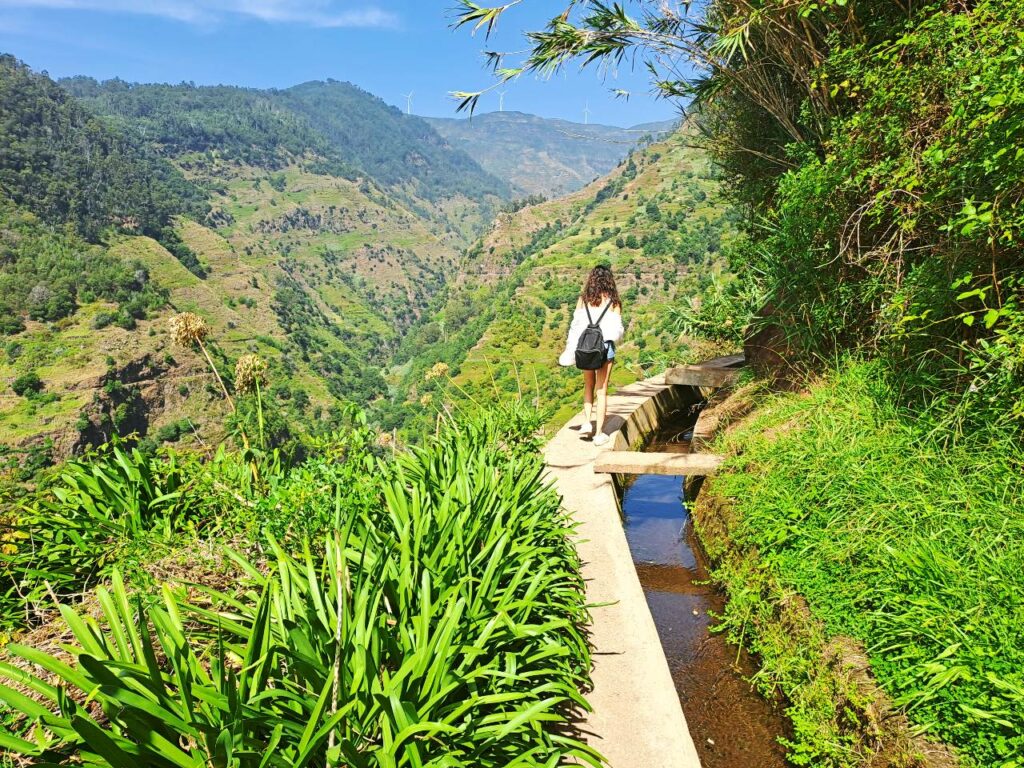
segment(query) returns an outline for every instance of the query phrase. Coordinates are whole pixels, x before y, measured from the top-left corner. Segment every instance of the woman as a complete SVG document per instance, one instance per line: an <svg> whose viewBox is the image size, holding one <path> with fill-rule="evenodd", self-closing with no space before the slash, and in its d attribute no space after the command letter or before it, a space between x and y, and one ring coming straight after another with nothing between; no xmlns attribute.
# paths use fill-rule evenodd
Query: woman
<svg viewBox="0 0 1024 768"><path fill-rule="evenodd" d="M611 437L603 432L607 408L607 389L615 355L615 345L623 337L623 327L621 313L621 303L610 267L598 264L589 274L575 309L568 336L566 348L558 360L561 365L568 366L575 364L575 352L580 336L591 321L598 323L607 349L606 362L596 370L584 370L584 421L579 431L582 438L586 439L594 435L593 442L599 446L608 442ZM592 423L596 399L596 425Z"/></svg>

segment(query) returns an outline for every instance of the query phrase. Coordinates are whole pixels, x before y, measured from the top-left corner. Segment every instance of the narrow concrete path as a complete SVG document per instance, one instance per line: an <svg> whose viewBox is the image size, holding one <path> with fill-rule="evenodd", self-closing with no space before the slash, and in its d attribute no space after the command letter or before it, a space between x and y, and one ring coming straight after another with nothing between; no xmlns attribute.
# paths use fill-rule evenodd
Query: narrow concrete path
<svg viewBox="0 0 1024 768"><path fill-rule="evenodd" d="M667 387L659 377L623 388L609 398L609 418L605 429L614 439L599 449L570 429L583 421L580 414L554 436L545 449L548 474L563 497L565 506L579 524L577 546L582 560L588 602L600 606L592 608L591 642L593 649L593 689L587 697L594 711L585 715L580 725L586 740L607 758L611 768L699 768L700 764L626 540L612 475L594 473L593 461L601 451L633 449L657 425L659 417L680 394L681 388Z"/></svg>

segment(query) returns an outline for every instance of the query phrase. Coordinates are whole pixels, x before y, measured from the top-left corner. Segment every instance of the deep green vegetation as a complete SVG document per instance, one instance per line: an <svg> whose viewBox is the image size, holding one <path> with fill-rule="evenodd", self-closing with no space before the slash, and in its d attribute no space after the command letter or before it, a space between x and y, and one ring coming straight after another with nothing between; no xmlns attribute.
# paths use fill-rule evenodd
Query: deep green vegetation
<svg viewBox="0 0 1024 768"><path fill-rule="evenodd" d="M282 168L295 158L305 159L312 171L351 178L366 175L388 188L409 185L413 193L430 201L458 195L477 200L488 196L507 197L508 185L483 171L467 154L452 148L421 118L404 115L378 98L350 84L337 81L311 82L283 90L261 90L222 86L132 84L117 80L99 82L87 77L64 79L59 83L99 114L109 115L120 128L131 135L144 137L169 155L215 152L227 159L260 167Z"/></svg>
<svg viewBox="0 0 1024 768"><path fill-rule="evenodd" d="M155 238L174 237L166 232L173 216L181 214L203 215L206 207L203 195L170 165L97 119L49 79L37 74L7 54L0 57L0 134L5 150L0 156L0 190L15 203L25 207L53 226L71 225L80 235L94 242L109 228L144 234Z"/></svg>
<svg viewBox="0 0 1024 768"><path fill-rule="evenodd" d="M47 227L36 217L0 198L0 334L11 335L24 330L23 317L38 321L58 321L73 314L80 304L102 300L117 303L117 310L106 319L127 328L134 328L134 321L166 304L167 292L154 284L142 263L129 263L98 245L92 245L73 232Z"/></svg>
<svg viewBox="0 0 1024 768"><path fill-rule="evenodd" d="M841 41L814 76L820 81L799 129L806 135L788 145L799 166L778 177L769 199L768 226L752 239L748 259L751 271L761 275L774 304L769 322L785 329L791 360L813 367L833 357L839 349L857 347L890 361L890 369L905 374L897 384L918 411L949 410L975 427L1020 420L1024 360L1021 356L1021 240L1024 235L1024 158L1019 148L1024 137L1023 11L1017 2L983 2L956 12L925 6L907 18L893 6L886 14L870 4L857 9L862 30L845 20L846 10L829 10L805 23L829 31ZM722 152L723 163L740 179L765 176L765 166ZM764 194L743 181L736 188L751 201ZM710 128L728 133L730 128L712 108Z"/></svg>
<svg viewBox="0 0 1024 768"><path fill-rule="evenodd" d="M25 501L34 538L16 537L11 582L68 574L65 553L92 553L90 578L80 568L72 576L80 586L108 572L109 584L98 588L85 615L60 607L74 638L66 654L54 657L32 646L12 645L0 673L7 682L0 690L11 733L0 737L3 748L50 764L70 760L100 766L312 765L542 766L573 755L596 765L596 755L556 728L567 721L569 706L586 706L579 693L589 670L589 649L580 630L586 619L578 564L557 496L540 481L542 465L531 436L537 421L517 409L451 425L417 452L390 459L375 454L374 433L357 418L350 431L319 443L309 460L289 470L273 459L221 452L213 461L174 453L156 461L112 447L84 463L71 464L60 479ZM227 553L234 576L220 589L171 584L147 595L145 565L127 582L118 563L130 547L189 547L188 525L244 542ZM202 564L191 567L189 577L203 579ZM74 535L89 530L89 542Z"/></svg>
<svg viewBox="0 0 1024 768"><path fill-rule="evenodd" d="M107 115L120 130L155 144L165 154L172 157L185 153L216 152L225 159L266 168L283 168L291 159L311 152L321 156L319 170L355 177L355 169L344 164L338 151L301 116L280 107L272 92L228 86L199 87L190 85L134 84L116 79L100 82L88 77L63 78L58 84L97 114Z"/></svg>
<svg viewBox="0 0 1024 768"><path fill-rule="evenodd" d="M344 153L345 160L387 186L412 185L418 195L430 200L457 195L476 200L489 196L507 197L510 192L507 183L483 171L477 162L462 150L451 146L423 119L403 113L350 84L329 80L325 82L311 82L289 88L281 94L283 103L308 118L316 128Z"/></svg>

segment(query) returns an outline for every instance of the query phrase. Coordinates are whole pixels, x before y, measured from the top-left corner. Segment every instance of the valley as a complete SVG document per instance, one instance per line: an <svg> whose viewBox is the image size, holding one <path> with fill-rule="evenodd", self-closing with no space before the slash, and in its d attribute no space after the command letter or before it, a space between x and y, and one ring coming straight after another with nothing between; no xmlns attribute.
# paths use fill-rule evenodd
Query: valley
<svg viewBox="0 0 1024 768"><path fill-rule="evenodd" d="M153 447L168 439L183 446L216 444L233 432L231 412L201 355L172 344L167 321L176 313L191 312L205 320L213 362L225 381L241 355L256 355L267 364L267 414L285 443L332 429L349 401L369 408L385 427L413 440L447 403L421 381L423 372L442 360L457 372L452 392L480 393L492 361L497 365L490 386L518 396L525 382L559 381L567 394L567 375L548 366L582 273L594 259L614 262L642 333L626 350L619 380L633 380L666 336L656 321L660 307L696 284L687 271L694 265L721 270L717 252L728 227L707 196L717 190L706 161L677 142L650 145L671 123L616 130L503 112L450 121L410 117L345 82L313 82L282 90L134 84L77 77L55 83L8 57L0 70L12 107L6 119L29 127L25 152L38 177L55 179L58 166L33 144L56 130L67 147L80 146L88 129L115 146L82 164L83 177L110 161L145 165L156 178L168 178L168 197L143 216L119 214L129 199L64 209L10 166L5 212L60 244L62 254L41 268L69 269L83 248L136 275L149 293L146 307L117 300L114 290L80 290L68 281L64 306L41 313L24 300L7 308L13 324L0 357L0 381L37 375L44 384L26 397L5 386L0 394L0 437L10 465L25 471L121 435L135 435ZM44 290L46 272L27 273L22 265L2 277L23 296ZM67 243L54 227L71 222L78 231ZM476 302L484 304L469 324L459 315ZM27 240L9 241L14 265ZM516 365L498 362L511 351ZM551 402L552 418L565 395ZM38 117L40 104L55 116Z"/></svg>
<svg viewBox="0 0 1024 768"><path fill-rule="evenodd" d="M578 371L558 368L556 363L580 288L588 270L601 261L612 266L623 301L627 335L617 354L612 383L622 385L644 377L653 366L670 364L688 355L672 316L675 307L702 293L715 279L729 279L729 270L723 254L737 234L730 209L722 204L720 183L706 156L692 147L690 131L684 129L664 141L646 144L626 158L614 171L572 195L498 215L493 227L468 251L446 301L412 332L398 354L395 376L406 399L402 405L420 423L440 411L464 407L493 398L524 398L540 407L552 424L564 422L578 405ZM446 376L426 378L438 363L446 365ZM717 351L706 344L693 354ZM395 422L408 422L397 414Z"/></svg>

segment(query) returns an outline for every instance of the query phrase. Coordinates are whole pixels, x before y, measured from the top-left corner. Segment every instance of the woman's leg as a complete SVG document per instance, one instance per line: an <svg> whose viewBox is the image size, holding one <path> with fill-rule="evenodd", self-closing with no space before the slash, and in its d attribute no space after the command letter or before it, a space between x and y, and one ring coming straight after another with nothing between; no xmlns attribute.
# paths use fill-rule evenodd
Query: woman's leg
<svg viewBox="0 0 1024 768"><path fill-rule="evenodd" d="M587 370L583 370L584 386L584 405L583 409L584 417L584 423L581 430L584 434L590 433L592 429L593 408L594 400L596 376L597 371Z"/></svg>
<svg viewBox="0 0 1024 768"><path fill-rule="evenodd" d="M602 434L607 410L607 393L611 370L613 365L613 361L608 361L604 366L596 371L595 381L596 409L596 435Z"/></svg>

